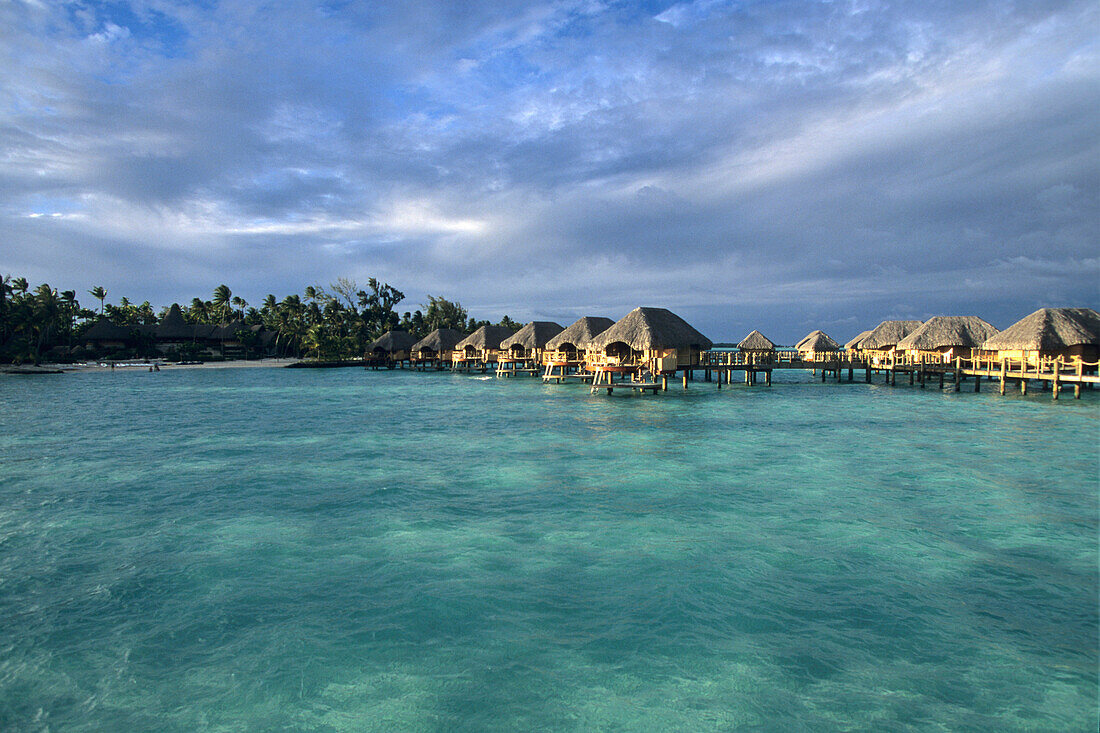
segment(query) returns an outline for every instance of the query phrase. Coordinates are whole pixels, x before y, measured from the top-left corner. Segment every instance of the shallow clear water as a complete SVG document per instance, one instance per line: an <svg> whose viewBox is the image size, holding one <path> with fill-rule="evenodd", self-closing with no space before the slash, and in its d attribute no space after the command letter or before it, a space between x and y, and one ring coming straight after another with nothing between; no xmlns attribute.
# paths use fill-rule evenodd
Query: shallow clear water
<svg viewBox="0 0 1100 733"><path fill-rule="evenodd" d="M582 385L544 386L532 379L480 380L465 376L357 370L211 369L2 379L0 395L0 730L451 730L455 729L1096 730L1100 390L1053 404L1041 392L1027 397L818 382L799 372L772 386L722 388L700 381L655 397L590 396Z"/></svg>

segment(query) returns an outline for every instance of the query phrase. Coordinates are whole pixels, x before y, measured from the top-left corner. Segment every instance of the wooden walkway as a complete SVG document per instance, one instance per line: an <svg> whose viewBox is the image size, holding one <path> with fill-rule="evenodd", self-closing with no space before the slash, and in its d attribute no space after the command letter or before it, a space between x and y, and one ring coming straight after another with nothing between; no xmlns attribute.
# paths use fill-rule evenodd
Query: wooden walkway
<svg viewBox="0 0 1100 733"><path fill-rule="evenodd" d="M834 358L809 360L792 351L757 353L712 350L700 353L699 364L678 366L674 371L641 377L642 365L620 363L588 364L582 361L550 362L543 369L528 361L483 362L476 359L459 359L444 363L437 359L408 361L408 368L420 371L427 369L485 373L493 368L499 377L541 376L544 383L574 381L591 382L590 392L612 394L616 387L643 393L667 390L669 379L681 378L685 390L701 371L706 382L716 382L717 389L733 384L735 375L741 373L745 386L772 385L772 371L793 370L809 371L823 382L829 380L854 382L858 374L869 385L878 374L886 385L897 386L899 375L910 384L924 388L931 382L943 390L949 382L957 393L969 379L975 392L981 391L983 381L996 383L1002 396L1012 386L1027 395L1030 382L1038 382L1043 391L1050 391L1056 401L1063 390L1072 387L1075 398L1079 399L1082 391L1100 383L1100 364L1071 357L1044 358L1039 361L989 357L957 358L950 362L917 360L891 355L872 357L840 353ZM397 363L400 369L407 363Z"/></svg>

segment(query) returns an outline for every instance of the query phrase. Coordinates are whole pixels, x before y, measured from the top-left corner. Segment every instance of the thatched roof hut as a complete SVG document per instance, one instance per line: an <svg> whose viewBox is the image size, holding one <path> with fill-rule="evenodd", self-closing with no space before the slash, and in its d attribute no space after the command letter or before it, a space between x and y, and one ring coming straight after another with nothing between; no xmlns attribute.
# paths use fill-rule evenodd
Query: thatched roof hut
<svg viewBox="0 0 1100 733"><path fill-rule="evenodd" d="M998 329L977 316L935 316L897 342L896 348L909 351L937 351L956 348L973 349L979 347L988 339L998 333Z"/></svg>
<svg viewBox="0 0 1100 733"><path fill-rule="evenodd" d="M87 341L118 342L129 340L132 336L129 328L116 325L107 318L102 317L83 334L82 338Z"/></svg>
<svg viewBox="0 0 1100 733"><path fill-rule="evenodd" d="M555 322L539 321L532 321L515 333L500 342L500 349L511 349L515 347L520 347L525 350L543 349L549 340L559 334L565 329Z"/></svg>
<svg viewBox="0 0 1100 733"><path fill-rule="evenodd" d="M169 310L157 325L153 335L158 340L176 341L196 338L194 325L186 322L183 317L179 305L174 303Z"/></svg>
<svg viewBox="0 0 1100 733"><path fill-rule="evenodd" d="M433 331L423 338L412 345L411 350L415 352L429 351L437 354L453 350L467 335L463 332L449 328L441 328Z"/></svg>
<svg viewBox="0 0 1100 733"><path fill-rule="evenodd" d="M844 345L845 350L852 350L861 348L862 341L871 334L872 330L864 330Z"/></svg>
<svg viewBox="0 0 1100 733"><path fill-rule="evenodd" d="M456 349L463 349L470 347L480 351L491 351L499 349L502 341L514 334L508 327L493 325L487 325L481 327L471 334L456 344Z"/></svg>
<svg viewBox="0 0 1100 733"><path fill-rule="evenodd" d="M858 348L862 350L891 350L905 337L922 325L922 321L910 320L888 320L882 322L874 329L859 343Z"/></svg>
<svg viewBox="0 0 1100 733"><path fill-rule="evenodd" d="M742 341L738 343L737 347L740 351L747 352L755 352L774 351L776 347L774 343L757 330L752 330Z"/></svg>
<svg viewBox="0 0 1100 733"><path fill-rule="evenodd" d="M1030 351L1051 354L1064 353L1080 347L1100 348L1100 314L1089 308L1043 308L1032 313L1011 326L987 339L981 346L982 350L997 351Z"/></svg>
<svg viewBox="0 0 1100 733"><path fill-rule="evenodd" d="M795 349L801 352L818 352L837 351L841 348L838 343L822 331L816 330L810 333L796 344Z"/></svg>
<svg viewBox="0 0 1100 733"><path fill-rule="evenodd" d="M391 330L383 334L368 345L367 350L368 353L377 352L383 352L389 354L410 351L417 340L411 334L406 331L400 330Z"/></svg>
<svg viewBox="0 0 1100 733"><path fill-rule="evenodd" d="M581 318L547 341L546 348L555 350L570 345L576 349L581 349L589 345L593 339L615 324L610 318L586 316Z"/></svg>
<svg viewBox="0 0 1100 733"><path fill-rule="evenodd" d="M628 346L635 351L647 351L659 349L686 349L705 350L711 348L712 342L680 317L665 308L638 307L591 340L589 348L604 349L610 344L620 342Z"/></svg>
<svg viewBox="0 0 1100 733"><path fill-rule="evenodd" d="M235 319L227 323L221 324L212 331L210 338L226 341L231 340L236 340L238 331L243 330L247 330L247 326L241 319Z"/></svg>

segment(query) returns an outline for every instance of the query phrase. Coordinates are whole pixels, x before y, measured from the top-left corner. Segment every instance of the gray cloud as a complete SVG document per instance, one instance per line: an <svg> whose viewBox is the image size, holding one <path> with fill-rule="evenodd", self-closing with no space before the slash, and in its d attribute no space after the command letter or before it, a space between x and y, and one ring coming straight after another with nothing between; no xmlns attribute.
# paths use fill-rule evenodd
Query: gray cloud
<svg viewBox="0 0 1100 733"><path fill-rule="evenodd" d="M1100 99L1094 3L695 2L649 6L607 2L354 4L225 2L206 7L157 1L59 8L23 1L0 9L0 269L79 289L103 283L115 294L162 303L203 293L224 281L251 300L342 277L382 276L408 293L411 308L429 292L458 298L484 316L568 318L592 311L618 316L637 303L675 306L715 339L734 339L756 326L787 342L820 325L841 339L886 317L975 312L1002 326L1041 304L1096 305L1100 291L1097 115Z"/></svg>

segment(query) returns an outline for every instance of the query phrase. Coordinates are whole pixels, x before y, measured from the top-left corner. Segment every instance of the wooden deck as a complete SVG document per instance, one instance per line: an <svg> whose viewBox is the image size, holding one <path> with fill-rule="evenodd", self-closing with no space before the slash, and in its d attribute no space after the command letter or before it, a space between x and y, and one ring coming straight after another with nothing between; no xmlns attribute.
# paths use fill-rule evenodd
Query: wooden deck
<svg viewBox="0 0 1100 733"><path fill-rule="evenodd" d="M774 370L795 370L808 371L823 382L829 380L854 382L858 378L869 384L880 376L884 385L897 386L899 374L905 382L923 389L932 383L942 389L949 384L958 392L966 381L972 382L974 392L980 392L983 382L994 381L1002 395L1012 386L1026 395L1030 384L1036 382L1056 400L1064 390L1072 386L1075 399L1079 399L1082 391L1100 383L1100 363L1084 361L1075 357L1044 358L1039 360L999 359L991 357L957 358L952 361L921 361L898 355L871 356L841 352L833 358L804 359L798 352L781 350L768 354L713 350L701 353L697 364L677 366L675 370L650 375L643 365L624 363L587 364L581 361L548 363L544 368L525 361L482 362L476 359L456 359L451 362L415 359L395 366L422 371L427 369L485 373L493 369L499 377L542 376L543 383L590 382L590 392L611 394L616 387L642 393L667 390L669 379L681 378L685 390L700 372L707 383L715 382L718 389L734 383L737 373L746 386L771 385Z"/></svg>

